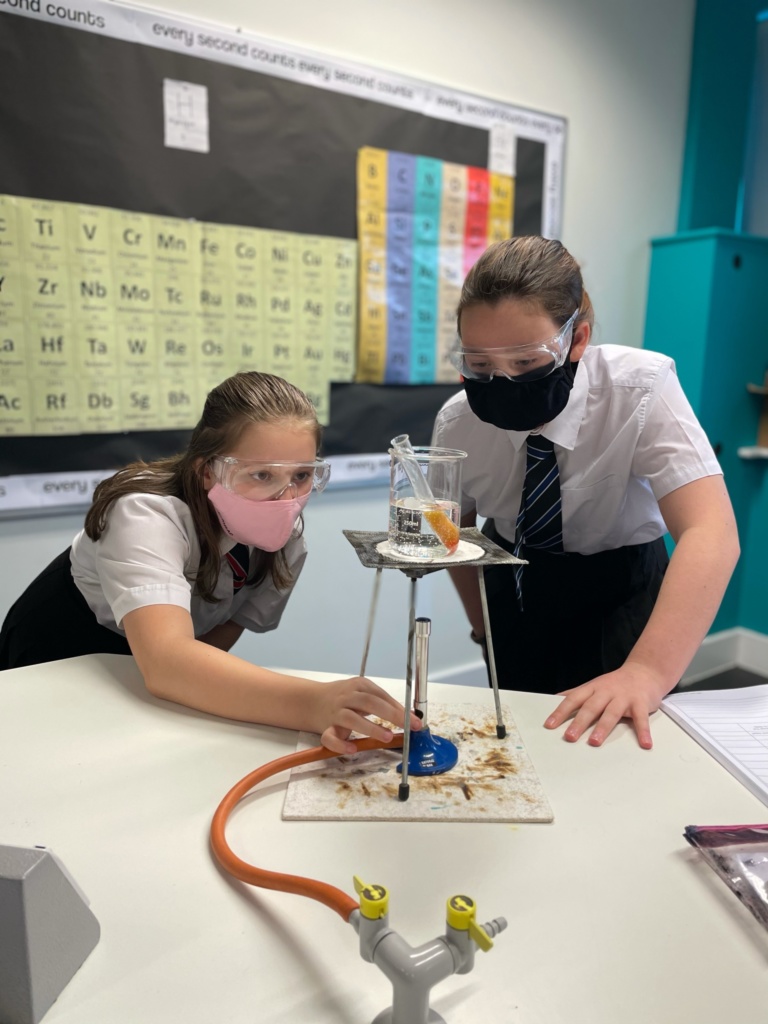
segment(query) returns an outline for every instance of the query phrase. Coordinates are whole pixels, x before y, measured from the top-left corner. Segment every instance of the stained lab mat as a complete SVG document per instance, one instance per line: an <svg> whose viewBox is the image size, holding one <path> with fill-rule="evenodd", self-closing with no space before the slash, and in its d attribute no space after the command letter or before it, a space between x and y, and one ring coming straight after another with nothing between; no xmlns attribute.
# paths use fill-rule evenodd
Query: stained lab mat
<svg viewBox="0 0 768 1024"><path fill-rule="evenodd" d="M285 820L355 820L378 821L403 820L426 821L553 822L553 813L536 772L508 709L504 710L507 736L500 740L496 735L496 714L484 704L433 705L429 704L429 723L432 733L453 741L458 749L458 764L443 775L409 777L410 797L402 803L398 798L402 753L395 750L369 751L291 769L282 815ZM318 744L318 736L301 732L297 749L303 750Z"/></svg>

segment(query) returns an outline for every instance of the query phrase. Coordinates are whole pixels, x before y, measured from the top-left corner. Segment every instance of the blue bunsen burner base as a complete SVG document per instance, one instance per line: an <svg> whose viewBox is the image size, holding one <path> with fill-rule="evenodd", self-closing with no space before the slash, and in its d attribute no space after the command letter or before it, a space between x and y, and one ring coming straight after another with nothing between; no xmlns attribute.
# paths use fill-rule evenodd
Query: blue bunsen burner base
<svg viewBox="0 0 768 1024"><path fill-rule="evenodd" d="M455 744L448 740L431 734L430 729L426 727L421 730L410 734L410 745L408 761L408 774L414 776L427 776L446 772L455 766L458 760L458 750ZM398 772L402 770L402 761L397 767Z"/></svg>

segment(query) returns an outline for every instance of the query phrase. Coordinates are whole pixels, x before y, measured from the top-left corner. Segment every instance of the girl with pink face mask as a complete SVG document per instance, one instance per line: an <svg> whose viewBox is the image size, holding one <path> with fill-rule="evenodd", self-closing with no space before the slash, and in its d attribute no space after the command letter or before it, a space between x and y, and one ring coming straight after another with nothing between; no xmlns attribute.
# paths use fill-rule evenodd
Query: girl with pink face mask
<svg viewBox="0 0 768 1024"><path fill-rule="evenodd" d="M317 456L321 431L311 402L300 390L277 376L251 371L230 377L209 393L201 418L184 453L149 463L134 462L97 486L83 529L69 548L41 573L10 610L0 633L0 670L92 653L132 653L152 695L225 717L321 733L324 745L340 753L352 752L351 731L386 741L392 732L368 718L372 715L398 726L404 725L404 708L369 679L356 677L323 684L257 667L228 652L245 628L258 633L276 628L306 558L302 512L313 490L322 491L329 477L329 465Z"/></svg>

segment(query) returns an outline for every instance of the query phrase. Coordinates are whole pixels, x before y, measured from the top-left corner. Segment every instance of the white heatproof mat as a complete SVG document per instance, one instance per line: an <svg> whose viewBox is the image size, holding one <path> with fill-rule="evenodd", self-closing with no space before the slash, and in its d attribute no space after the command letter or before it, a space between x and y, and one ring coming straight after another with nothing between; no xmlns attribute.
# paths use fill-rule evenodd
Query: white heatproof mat
<svg viewBox="0 0 768 1024"><path fill-rule="evenodd" d="M442 566L458 562L472 561L483 558L484 551L480 546L464 540L460 540L457 548L453 553L434 558L404 555L394 550L389 540L384 540L375 546L376 552L393 561L419 564L428 568L438 563Z"/></svg>
<svg viewBox="0 0 768 1024"><path fill-rule="evenodd" d="M433 734L455 742L459 753L458 764L444 775L409 777L410 793L408 801L399 801L401 751L388 750L370 751L292 768L281 817L287 820L358 820L377 821L404 820L425 821L552 822L553 814L539 779L508 709L503 710L507 736L497 739L495 712L485 704L436 705L429 703L429 725ZM319 744L318 736L301 732L297 749L302 750Z"/></svg>

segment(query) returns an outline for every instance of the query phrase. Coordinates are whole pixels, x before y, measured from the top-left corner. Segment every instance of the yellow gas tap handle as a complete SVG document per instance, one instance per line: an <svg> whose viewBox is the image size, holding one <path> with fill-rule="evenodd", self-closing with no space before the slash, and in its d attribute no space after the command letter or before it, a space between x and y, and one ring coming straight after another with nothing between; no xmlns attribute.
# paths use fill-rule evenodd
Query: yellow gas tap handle
<svg viewBox="0 0 768 1024"><path fill-rule="evenodd" d="M492 940L482 926L478 924L473 920L470 924L469 929L470 936L476 943L481 950L485 952L489 951L493 946Z"/></svg>
<svg viewBox="0 0 768 1024"><path fill-rule="evenodd" d="M375 920L385 916L388 911L389 894L387 888L377 884L367 885L357 876L353 876L354 888L360 899L360 911L362 916L370 920Z"/></svg>
<svg viewBox="0 0 768 1024"><path fill-rule="evenodd" d="M488 951L494 944L484 929L476 921L476 905L473 899L465 895L461 894L450 897L447 903L447 921L448 925L459 931L468 931L470 936L482 951Z"/></svg>

